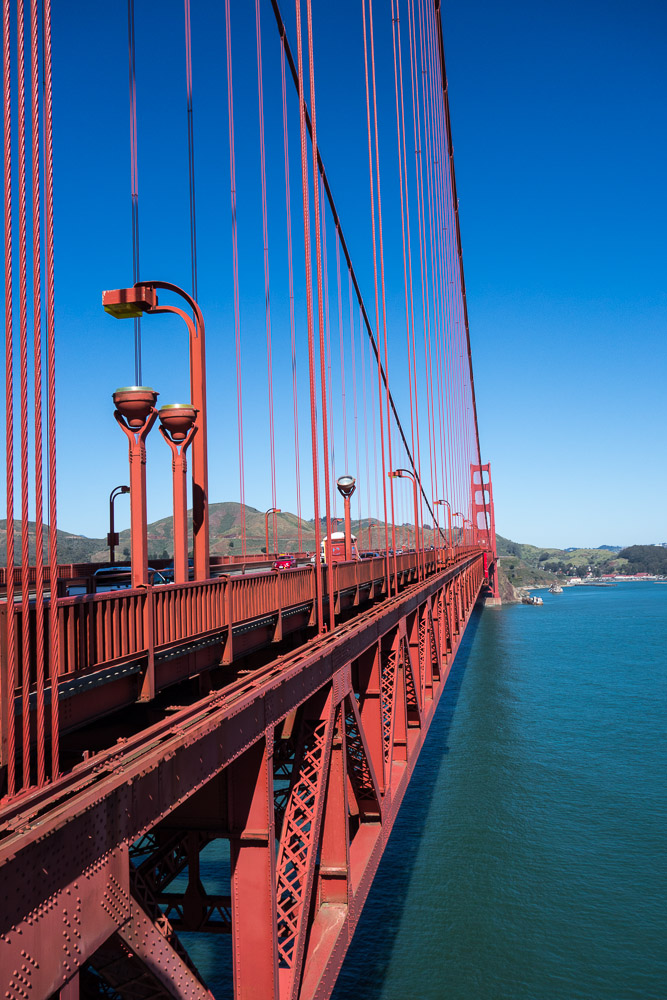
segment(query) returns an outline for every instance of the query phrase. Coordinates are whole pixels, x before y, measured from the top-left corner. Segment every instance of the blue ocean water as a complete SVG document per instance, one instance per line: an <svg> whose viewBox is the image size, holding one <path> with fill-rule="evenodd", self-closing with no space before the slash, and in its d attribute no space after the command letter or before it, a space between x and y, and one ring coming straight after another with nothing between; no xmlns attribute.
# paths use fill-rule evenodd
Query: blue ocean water
<svg viewBox="0 0 667 1000"><path fill-rule="evenodd" d="M662 1000L667 993L667 585L631 583L608 588L569 588L560 596L543 592L543 607L511 606L474 613L343 967L333 1000Z"/></svg>

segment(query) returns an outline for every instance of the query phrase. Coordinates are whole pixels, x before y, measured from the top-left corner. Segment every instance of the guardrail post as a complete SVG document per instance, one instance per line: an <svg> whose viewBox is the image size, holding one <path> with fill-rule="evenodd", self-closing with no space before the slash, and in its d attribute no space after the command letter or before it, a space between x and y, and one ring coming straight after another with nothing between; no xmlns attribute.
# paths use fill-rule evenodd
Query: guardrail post
<svg viewBox="0 0 667 1000"><path fill-rule="evenodd" d="M0 797L5 791L5 770L7 766L9 757L9 713L13 708L13 692L9 692L9 665L7 653L7 604L0 608Z"/></svg>
<svg viewBox="0 0 667 1000"><path fill-rule="evenodd" d="M311 611L308 623L309 628L317 625L317 607L316 584L315 575L317 571L316 565L311 565L311 588L312 602Z"/></svg>
<svg viewBox="0 0 667 1000"><path fill-rule="evenodd" d="M155 627L154 616L155 612L154 597L154 591L152 585L146 585L140 589L145 590L143 619L144 639L147 650L147 659L145 671L142 680L139 701L144 702L152 700L155 696L155 662L154 649Z"/></svg>
<svg viewBox="0 0 667 1000"><path fill-rule="evenodd" d="M272 642L279 642L283 639L282 628L282 573L281 569L277 568L272 571L276 574L275 579L275 587L276 595L275 602L278 614L277 620Z"/></svg>
<svg viewBox="0 0 667 1000"><path fill-rule="evenodd" d="M228 577L225 581L224 598L224 606L227 625L227 632L222 661L222 665L230 665L233 659L233 606L232 579Z"/></svg>

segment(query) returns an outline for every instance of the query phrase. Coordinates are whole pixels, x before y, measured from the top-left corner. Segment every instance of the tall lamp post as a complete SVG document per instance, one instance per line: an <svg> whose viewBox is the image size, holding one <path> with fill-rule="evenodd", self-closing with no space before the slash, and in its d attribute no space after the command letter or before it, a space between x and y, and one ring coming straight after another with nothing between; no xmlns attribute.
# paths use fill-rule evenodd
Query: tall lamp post
<svg viewBox="0 0 667 1000"><path fill-rule="evenodd" d="M356 489L356 478L348 474L340 476L337 480L337 487L339 494L343 497L344 507L345 556L346 561L352 561L351 502L351 498Z"/></svg>
<svg viewBox="0 0 667 1000"><path fill-rule="evenodd" d="M173 532L174 554L174 583L186 583L189 578L187 516L187 465L186 452L197 432L195 407L187 404L171 404L161 407L158 414L160 421L160 431L172 453L173 491Z"/></svg>
<svg viewBox="0 0 667 1000"><path fill-rule="evenodd" d="M446 505L448 517L448 558L451 559L452 551L452 515L451 506L448 500L444 499L439 500L435 500L433 505Z"/></svg>
<svg viewBox="0 0 667 1000"><path fill-rule="evenodd" d="M111 492L109 499L109 532L107 536L107 542L110 552L110 566L114 563L115 548L119 543L119 535L115 532L114 515L114 503L117 496L130 493L130 487L127 485L116 486Z"/></svg>
<svg viewBox="0 0 667 1000"><path fill-rule="evenodd" d="M265 513L265 524L266 554L268 557L269 551L269 545L268 522L269 515L274 514L281 513L281 508L270 507ZM273 536L274 547L276 547L276 539L275 522Z"/></svg>
<svg viewBox="0 0 667 1000"><path fill-rule="evenodd" d="M462 521L462 527L461 525L462 530L461 541L464 542L464 536L463 538L464 528L464 524L465 520L464 515L460 512L454 512L453 517L461 517Z"/></svg>
<svg viewBox="0 0 667 1000"><path fill-rule="evenodd" d="M180 317L186 325L189 337L190 403L195 408L197 432L194 439L192 449L193 534L194 556L194 579L199 580L208 579L210 575L209 540L206 382L205 355L205 328L203 316L197 303L187 292L172 283L156 281L135 283L134 287L103 291L103 306L106 312L118 319L139 317L143 314L171 313ZM194 319L183 310L174 306L158 304L157 289L169 291L181 297L188 305L192 311Z"/></svg>
<svg viewBox="0 0 667 1000"><path fill-rule="evenodd" d="M389 473L389 478L408 478L412 481L413 489L414 506L415 528L415 546L417 557L417 566L418 580L421 576L420 567L420 541L419 518L418 502L417 483L415 476L409 470L403 469L398 469Z"/></svg>
<svg viewBox="0 0 667 1000"><path fill-rule="evenodd" d="M158 393L150 387L132 386L116 390L113 395L115 410L114 417L128 439L129 447L131 527L131 580L133 588L148 584L147 522L146 495L146 455L145 440L157 418L156 402Z"/></svg>

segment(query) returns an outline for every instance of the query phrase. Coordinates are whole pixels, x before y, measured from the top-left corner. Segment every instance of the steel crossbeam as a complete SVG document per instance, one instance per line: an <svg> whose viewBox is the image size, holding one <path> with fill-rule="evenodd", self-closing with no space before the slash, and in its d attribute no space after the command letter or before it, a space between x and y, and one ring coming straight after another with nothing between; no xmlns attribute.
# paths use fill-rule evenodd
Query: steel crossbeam
<svg viewBox="0 0 667 1000"><path fill-rule="evenodd" d="M30 980L30 1000L47 997L81 970L88 982L102 981L120 997L134 995L127 983L151 982L160 996L210 996L175 935L181 929L232 933L236 998L272 997L278 1000L328 996L369 887L473 605L484 582L483 559L474 555L467 562L416 585L319 639L198 702L113 749L90 759L47 789L31 792L0 813L0 866L7 899L0 928L0 972L12 986L11 1000L25 1000L20 975ZM89 871L96 890L82 896L77 947L47 962L38 944L47 921L63 921L69 928L72 886L81 884ZM199 851L216 837L228 838L231 846L232 874L229 895L209 895L199 878ZM188 870L186 893L169 890L175 876ZM21 970L31 961L39 965L39 975ZM274 775L283 785L282 795L274 791Z"/></svg>

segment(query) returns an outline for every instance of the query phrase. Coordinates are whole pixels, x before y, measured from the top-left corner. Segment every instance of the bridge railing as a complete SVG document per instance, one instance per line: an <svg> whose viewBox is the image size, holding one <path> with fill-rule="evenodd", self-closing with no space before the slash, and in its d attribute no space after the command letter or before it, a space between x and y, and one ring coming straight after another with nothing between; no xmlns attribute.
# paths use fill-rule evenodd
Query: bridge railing
<svg viewBox="0 0 667 1000"><path fill-rule="evenodd" d="M266 642L266 627L274 617L277 626L286 612L303 610L311 617L316 597L314 564L291 569L224 576L203 581L71 596L57 600L59 648L56 677L59 685L82 678L85 690L120 676L111 668L127 666L138 670L164 653L173 659L174 647L206 637L226 643L236 625L249 625L244 631L252 633L254 619L259 642ZM5 600L0 606L0 765L7 746L8 705L14 705L14 716L22 716L27 704L34 713L38 686L50 696L49 627L51 604L47 598L39 612L33 600L29 604L26 624L19 601L9 608ZM337 611L345 594L380 597L385 583L386 560L383 556L361 561L333 564L333 598ZM388 557L391 577L397 571L399 587L417 579L417 553L410 552ZM424 553L424 570L428 576L449 564L445 553L432 550ZM14 615L15 648L12 673L7 649L7 615ZM483 550L474 547L457 551L454 563ZM165 678L156 670L156 691L175 678L172 672ZM322 571L323 595L328 598L328 572ZM42 664L43 674L38 685L37 663ZM38 643L37 627L43 630Z"/></svg>

